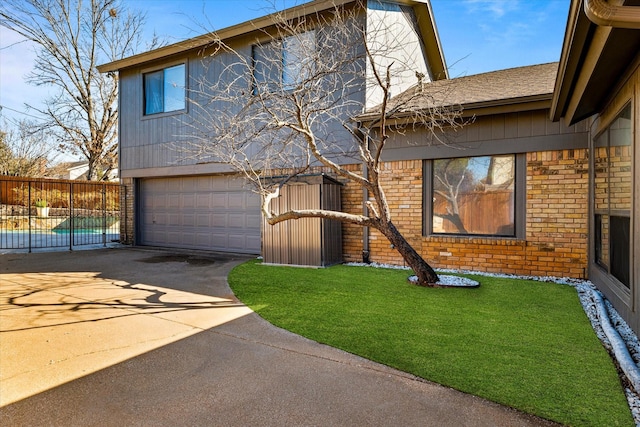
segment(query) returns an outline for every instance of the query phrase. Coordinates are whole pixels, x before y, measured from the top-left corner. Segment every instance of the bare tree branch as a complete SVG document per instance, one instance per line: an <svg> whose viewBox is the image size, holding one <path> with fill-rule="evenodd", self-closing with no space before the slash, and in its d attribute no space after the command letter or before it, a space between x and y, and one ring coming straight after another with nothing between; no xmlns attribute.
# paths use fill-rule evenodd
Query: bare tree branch
<svg viewBox="0 0 640 427"><path fill-rule="evenodd" d="M5 122L1 127L6 130L0 130L0 175L5 175L27 177L43 177L46 171L46 167L55 160L57 153L49 143L42 131L38 131L31 121L21 121L17 123L17 127L9 127Z"/></svg>
<svg viewBox="0 0 640 427"><path fill-rule="evenodd" d="M40 129L49 133L65 151L75 154L80 154L89 161L88 180L107 179L110 170L117 166L117 107L118 85L117 77L114 73L102 74L95 69L99 63L113 61L134 54L139 47L144 15L127 12L117 0L5 0L0 5L0 24L36 44L38 48L35 66L26 79L30 83L39 86L52 86L57 93L46 101L44 107L28 106L48 118L40 124Z"/></svg>

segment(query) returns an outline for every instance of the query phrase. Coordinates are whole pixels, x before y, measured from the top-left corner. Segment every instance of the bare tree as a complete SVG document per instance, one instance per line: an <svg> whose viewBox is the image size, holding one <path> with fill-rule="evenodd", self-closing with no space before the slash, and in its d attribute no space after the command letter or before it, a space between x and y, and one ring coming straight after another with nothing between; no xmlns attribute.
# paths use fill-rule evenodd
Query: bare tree
<svg viewBox="0 0 640 427"><path fill-rule="evenodd" d="M415 127L427 127L437 140L443 127L460 127L459 111L436 107L422 88L423 69L416 69L415 51L421 47L410 36L406 23L363 25L363 17L358 8L337 6L329 12L292 20L276 14L277 25L263 32L250 52L237 50L220 40L213 40L204 60L210 71L200 80L191 94L193 123L190 136L196 140L192 154L200 161L215 161L227 163L245 175L262 197L262 212L269 224L300 218L320 217L377 229L387 238L417 275L419 284L426 286L436 284L438 275L409 243L394 224L383 186L382 171L382 155L391 132L400 133ZM368 193L367 213L359 214L319 209L303 209L275 212L270 202L279 196L281 187L296 176L314 170L328 171L342 179L356 184ZM369 105L373 107L367 115L368 120L357 120ZM412 85L402 96L391 97Z"/></svg>
<svg viewBox="0 0 640 427"><path fill-rule="evenodd" d="M17 123L17 127L9 129L6 125L2 127L8 131L0 131L0 175L5 175L27 177L43 177L47 166L56 156L55 151L47 141L46 137L41 130L37 130L31 122L25 121L21 121Z"/></svg>
<svg viewBox="0 0 640 427"><path fill-rule="evenodd" d="M45 107L29 106L47 118L41 125L43 129L47 129L60 146L74 154L80 154L89 161L88 180L104 180L116 165L117 147L117 75L113 73L101 74L96 69L97 63L113 61L134 54L138 44L145 15L124 12L117 0L4 0L0 5L0 25L14 31L38 47L36 62L33 70L27 77L27 81L38 86L53 86L57 93L45 102Z"/></svg>

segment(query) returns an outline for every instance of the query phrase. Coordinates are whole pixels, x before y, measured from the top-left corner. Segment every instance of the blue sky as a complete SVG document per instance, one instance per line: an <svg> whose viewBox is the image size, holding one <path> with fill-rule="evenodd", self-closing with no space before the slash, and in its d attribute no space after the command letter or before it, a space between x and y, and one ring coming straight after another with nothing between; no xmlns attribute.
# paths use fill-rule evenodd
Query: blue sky
<svg viewBox="0 0 640 427"><path fill-rule="evenodd" d="M431 0L441 42L451 77L455 77L520 66L558 61L560 55L570 0ZM272 11L274 4L279 9L301 3L301 0L120 0L128 7L146 12L148 18L144 36L149 40L154 32L171 44L209 31L219 29L261 16ZM0 104L4 107L0 114L0 119L13 121L26 114L35 114L24 107L25 102L37 104L47 90L27 85L23 78L31 69L34 55L33 48L23 43L14 44L20 40L2 27L0 31Z"/></svg>

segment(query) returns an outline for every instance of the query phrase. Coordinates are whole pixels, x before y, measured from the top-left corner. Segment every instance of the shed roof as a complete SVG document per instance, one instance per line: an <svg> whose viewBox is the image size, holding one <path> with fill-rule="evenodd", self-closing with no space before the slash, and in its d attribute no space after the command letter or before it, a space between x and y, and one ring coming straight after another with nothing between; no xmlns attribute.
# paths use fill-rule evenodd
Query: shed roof
<svg viewBox="0 0 640 427"><path fill-rule="evenodd" d="M501 70L451 79L418 84L399 95L392 98L388 104L389 110L398 108L393 117L399 117L417 110L441 107L461 107L465 114L478 114L483 110L485 114L493 114L506 107L513 112L515 104L527 104L526 108L531 109L531 103L548 108L552 97L558 66L557 62ZM380 110L380 106L376 106L360 117L364 122L369 118L373 119Z"/></svg>

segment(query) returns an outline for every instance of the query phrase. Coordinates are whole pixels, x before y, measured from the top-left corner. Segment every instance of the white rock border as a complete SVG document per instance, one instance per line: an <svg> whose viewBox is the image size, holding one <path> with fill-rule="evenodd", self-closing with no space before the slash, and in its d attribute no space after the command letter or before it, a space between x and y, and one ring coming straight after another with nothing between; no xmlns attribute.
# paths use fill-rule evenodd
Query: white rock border
<svg viewBox="0 0 640 427"><path fill-rule="evenodd" d="M576 289L582 306L596 334L602 343L616 363L628 385L624 385L626 397L636 426L640 426L640 342L634 332L595 286L591 281L564 277L546 276L526 276L507 274L479 272L466 270L436 269L437 273L448 273L467 274L480 276L529 280L568 285ZM344 265L410 270L409 267L375 263L368 264L364 263L348 263ZM440 277L448 281L455 276L444 276Z"/></svg>

